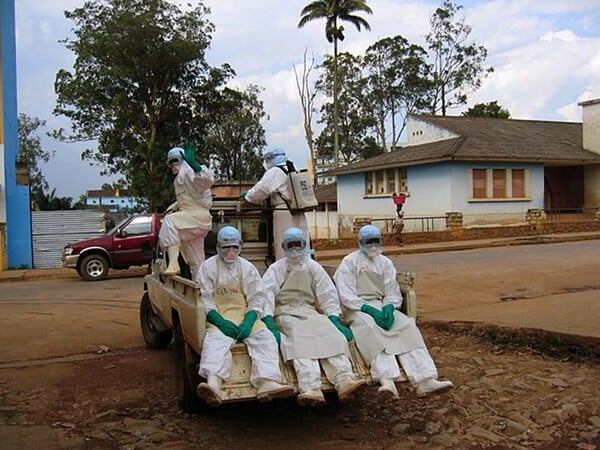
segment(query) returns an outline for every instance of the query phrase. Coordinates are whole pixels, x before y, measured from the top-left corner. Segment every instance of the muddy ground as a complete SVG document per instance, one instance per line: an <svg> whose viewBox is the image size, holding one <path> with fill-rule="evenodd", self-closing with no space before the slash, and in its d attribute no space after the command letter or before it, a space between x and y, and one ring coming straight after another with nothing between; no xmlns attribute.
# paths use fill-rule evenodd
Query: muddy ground
<svg viewBox="0 0 600 450"><path fill-rule="evenodd" d="M375 387L366 387L351 405L340 405L333 396L325 408L307 409L298 407L292 399L266 404L249 403L232 404L195 415L183 414L174 400L174 386L169 351L151 351L140 348L86 356L76 361L41 361L36 365L2 371L0 383L0 413L5 424L1 427L3 448L17 448L16 434L37 435L39 448L140 449L163 448L371 448L375 449L430 448L520 448L593 449L600 446L600 373L597 362L560 355L550 357L535 351L517 350L506 344L495 344L471 333L423 324L421 328L443 378L451 379L457 387L447 393L419 400L407 383L400 384L400 399L383 401L377 396Z"/></svg>
<svg viewBox="0 0 600 450"><path fill-rule="evenodd" d="M238 449L322 448L353 449L455 448L460 449L600 449L600 359L597 340L551 333L481 324L428 320L425 313L418 322L442 378L453 380L455 388L444 394L419 400L407 383L399 384L400 400L380 400L374 386L367 386L351 404L339 405L334 396L328 398L328 405L318 409L300 408L292 398L262 405L254 402L227 405L194 415L184 414L176 403L171 351L151 351L144 348L137 317L142 278L113 278L100 283L86 283L75 278L71 280L6 283L0 285L0 444L1 449L183 449L187 448ZM537 297L576 285L598 294L597 261L591 252L588 264L582 248L573 249L578 258L577 275L558 277L543 265L556 269L558 259L545 256L528 264L541 274L549 272L547 284L536 276ZM523 266L509 274L491 266L489 276L478 272L461 286L465 301L480 296L483 291L499 294L483 285L499 286L499 279L511 278L515 286L533 286ZM424 261L418 290L425 311L434 309L429 299L449 282L432 263ZM569 261L568 247L560 247L559 252Z"/></svg>

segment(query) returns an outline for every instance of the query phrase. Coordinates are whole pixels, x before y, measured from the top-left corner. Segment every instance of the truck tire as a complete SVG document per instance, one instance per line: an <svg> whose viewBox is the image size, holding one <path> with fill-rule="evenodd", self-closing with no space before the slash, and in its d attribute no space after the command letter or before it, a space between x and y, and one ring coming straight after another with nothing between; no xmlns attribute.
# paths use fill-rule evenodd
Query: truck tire
<svg viewBox="0 0 600 450"><path fill-rule="evenodd" d="M153 324L152 319L156 317L156 315L152 309L150 299L148 294L146 291L142 297L140 304L140 322L143 336L146 343L149 348L158 350L161 349L166 349L172 340L172 332L169 330L163 332L159 332Z"/></svg>
<svg viewBox="0 0 600 450"><path fill-rule="evenodd" d="M86 281L99 281L105 279L108 273L109 267L107 259L103 256L99 254L90 254L85 256L81 262L78 272Z"/></svg>
<svg viewBox="0 0 600 450"><path fill-rule="evenodd" d="M197 396L196 389L197 385L202 381L198 374L197 363L190 363L186 361L186 354L185 343L180 325L176 324L173 331L173 355L175 371L176 388L177 400L180 407L187 413L199 413L207 407L204 401Z"/></svg>

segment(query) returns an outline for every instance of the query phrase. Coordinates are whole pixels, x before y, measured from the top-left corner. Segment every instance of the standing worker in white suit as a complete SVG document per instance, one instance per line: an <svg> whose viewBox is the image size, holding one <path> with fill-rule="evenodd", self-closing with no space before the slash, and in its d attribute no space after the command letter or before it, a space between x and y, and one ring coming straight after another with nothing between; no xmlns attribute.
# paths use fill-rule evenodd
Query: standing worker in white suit
<svg viewBox="0 0 600 450"><path fill-rule="evenodd" d="M199 267L205 259L204 244L204 239L212 227L212 218L210 212L212 204L211 186L214 182L213 172L207 167L201 164L196 160L194 147L190 144L185 144L185 148L175 147L168 151L167 164L175 176L174 183L176 198L175 212L165 215L159 233L159 242L161 247L167 250L169 262L164 274L173 275L180 273L178 258L181 248L190 267L192 274L192 279L196 276Z"/></svg>
<svg viewBox="0 0 600 450"><path fill-rule="evenodd" d="M292 214L286 205L291 199L291 194L288 187L288 171L287 164L288 160L285 151L281 148L276 148L264 154L264 164L266 171L258 182L248 191L241 194L240 198L250 203L257 204L269 198L273 209L273 244L276 260L282 259L285 255L282 245L282 236L287 228L294 227L301 229L305 234L306 241L310 243L310 234L307 219L303 212Z"/></svg>
<svg viewBox="0 0 600 450"><path fill-rule="evenodd" d="M356 379L348 356L349 352L348 343L352 338L352 332L340 322L341 306L336 289L331 279L321 265L308 257L309 252L306 239L302 230L292 227L285 231L283 238L283 248L287 256L270 265L263 277L264 289L269 300L268 304L273 311L262 319L280 341L281 352L285 361L292 361L298 380L299 394L296 401L302 406L319 406L326 403L321 388L321 364L327 378L336 388L340 402L348 402L353 398L355 391L363 385L364 381Z"/></svg>
<svg viewBox="0 0 600 450"><path fill-rule="evenodd" d="M397 398L398 394L394 381L402 379L401 366L409 382L414 386L418 397L445 390L453 386L451 381L438 381L438 372L414 319L406 316L399 311L402 303L402 295L396 279L396 270L392 261L380 253L383 240L380 230L374 225L364 225L359 232L359 243L360 249L346 256L336 270L334 278L342 304L348 309L346 317L355 336L357 346L363 357L369 365L373 380L380 383L379 393Z"/></svg>
<svg viewBox="0 0 600 450"><path fill-rule="evenodd" d="M201 266L196 280L201 286L201 298L208 323L202 347L199 374L208 380L197 385L197 394L211 406L216 407L222 403L223 395L221 388L222 382L230 378L232 367L232 359L231 348L239 341L245 344L252 362L250 381L257 389L257 400L261 402L293 395L293 387L282 385L277 341L261 320L268 308L261 277L256 267L250 262L239 256L243 243L239 231L231 226L224 226L217 234L217 255L208 258Z"/></svg>

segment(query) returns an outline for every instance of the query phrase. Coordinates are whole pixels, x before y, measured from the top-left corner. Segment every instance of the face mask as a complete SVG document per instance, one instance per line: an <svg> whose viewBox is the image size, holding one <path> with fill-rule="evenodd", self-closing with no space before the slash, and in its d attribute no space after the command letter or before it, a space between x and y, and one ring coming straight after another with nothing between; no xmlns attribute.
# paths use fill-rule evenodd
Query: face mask
<svg viewBox="0 0 600 450"><path fill-rule="evenodd" d="M220 254L224 262L229 265L234 264L240 252L239 247L235 246L229 246L227 247L221 247L220 250Z"/></svg>
<svg viewBox="0 0 600 450"><path fill-rule="evenodd" d="M293 264L297 264L301 263L304 258L305 250L301 248L293 248L286 251L286 255L288 259L289 262Z"/></svg>
<svg viewBox="0 0 600 450"><path fill-rule="evenodd" d="M373 257L380 255L382 251L381 246L382 245L378 244L372 243L374 244L368 244L364 245L363 249L367 256L372 258Z"/></svg>

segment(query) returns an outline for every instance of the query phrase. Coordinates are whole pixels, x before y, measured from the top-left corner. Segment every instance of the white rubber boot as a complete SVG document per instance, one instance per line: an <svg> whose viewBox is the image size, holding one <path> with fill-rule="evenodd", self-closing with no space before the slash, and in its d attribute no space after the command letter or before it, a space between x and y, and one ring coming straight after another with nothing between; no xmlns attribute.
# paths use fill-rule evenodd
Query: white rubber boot
<svg viewBox="0 0 600 450"><path fill-rule="evenodd" d="M393 380L386 378L380 378L379 382L381 386L378 389L378 393L382 394L387 396L390 395L397 399L399 396L396 386Z"/></svg>
<svg viewBox="0 0 600 450"><path fill-rule="evenodd" d="M361 387L367 383L363 380L346 380L341 382L336 386L336 390L338 394L338 398L341 403L345 403L352 400L357 390Z"/></svg>
<svg viewBox="0 0 600 450"><path fill-rule="evenodd" d="M168 246L167 251L169 262L168 266L162 274L169 275L176 275L180 273L180 269L178 261L179 251L179 246Z"/></svg>
<svg viewBox="0 0 600 450"><path fill-rule="evenodd" d="M221 388L222 380L218 376L214 375L208 375L207 382L200 383L197 387L197 393L200 398L204 399L209 406L216 407L220 406L222 403L222 395Z"/></svg>
<svg viewBox="0 0 600 450"><path fill-rule="evenodd" d="M310 389L305 392L301 393L297 396L297 401L298 405L303 406L310 406L312 407L325 405L326 403L323 393L320 389Z"/></svg>
<svg viewBox="0 0 600 450"><path fill-rule="evenodd" d="M258 382L257 395L257 401L262 402L267 402L277 398L287 398L293 394L293 387L288 385L283 385L274 381L270 380L262 380Z"/></svg>
<svg viewBox="0 0 600 450"><path fill-rule="evenodd" d="M453 387L453 383L450 381L440 381L430 378L423 381L418 384L416 389L416 393L418 397L422 397L434 393L440 393L445 391Z"/></svg>

